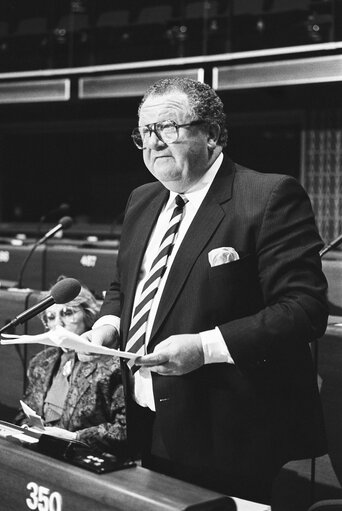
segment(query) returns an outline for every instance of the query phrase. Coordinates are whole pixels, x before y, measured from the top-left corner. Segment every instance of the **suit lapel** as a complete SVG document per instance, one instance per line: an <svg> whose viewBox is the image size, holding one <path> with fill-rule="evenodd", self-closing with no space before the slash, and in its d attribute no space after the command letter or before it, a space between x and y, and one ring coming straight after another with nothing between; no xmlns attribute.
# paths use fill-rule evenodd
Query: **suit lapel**
<svg viewBox="0 0 342 511"><path fill-rule="evenodd" d="M235 168L230 160L227 157L225 162L221 167L210 188L192 223L191 224L174 260L170 273L163 292L151 334L150 345L151 349L153 345L153 338L169 313L182 288L185 284L187 278L196 260L224 218L226 213L222 207L222 203L230 200L232 193L232 186L235 173Z"/></svg>

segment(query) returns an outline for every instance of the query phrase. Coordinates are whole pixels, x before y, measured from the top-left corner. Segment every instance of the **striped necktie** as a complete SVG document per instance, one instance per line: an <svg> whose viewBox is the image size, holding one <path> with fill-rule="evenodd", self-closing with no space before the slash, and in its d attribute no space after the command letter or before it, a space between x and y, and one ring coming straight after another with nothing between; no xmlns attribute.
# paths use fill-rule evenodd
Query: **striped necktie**
<svg viewBox="0 0 342 511"><path fill-rule="evenodd" d="M126 351L136 353L139 357L145 353L145 340L148 318L154 297L158 289L160 281L167 267L167 262L172 250L182 217L184 205L189 201L178 194L175 199L176 204L167 230L163 237L159 247L158 253L153 262L142 289L139 301L134 310L132 319L128 335L128 340L126 346ZM134 365L134 360L130 359L127 363L134 374L140 368Z"/></svg>

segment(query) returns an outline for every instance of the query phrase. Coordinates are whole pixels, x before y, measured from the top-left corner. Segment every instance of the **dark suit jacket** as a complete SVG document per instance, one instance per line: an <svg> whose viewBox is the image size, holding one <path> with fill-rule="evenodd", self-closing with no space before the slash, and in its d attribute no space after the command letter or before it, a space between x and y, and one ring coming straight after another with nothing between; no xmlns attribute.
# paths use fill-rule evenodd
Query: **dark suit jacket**
<svg viewBox="0 0 342 511"><path fill-rule="evenodd" d="M309 457L315 452L320 455L325 449L323 425L309 342L323 335L327 323L326 281L322 273L319 251L323 244L317 232L309 199L296 180L288 176L258 173L234 164L226 157L178 251L162 296L147 352L152 352L156 344L173 334L196 333L219 326L235 364L210 364L183 376L160 376L153 373L153 387L160 430L169 459L179 466L196 472L200 466L198 482L222 490L224 480L234 474L243 478L269 472L290 459ZM144 251L157 217L168 196L168 191L158 182L145 185L133 191L128 203L122 233L116 276L105 299L100 315L113 314L121 317L122 348L125 347L138 275ZM232 247L240 254L240 260L211 268L207 254L217 247ZM128 417L128 435L135 428L134 420Z"/></svg>
<svg viewBox="0 0 342 511"><path fill-rule="evenodd" d="M80 440L102 451L112 451L118 454L123 454L126 450L126 424L125 407L119 360L113 357L102 357L90 362L78 362L74 369L74 378L67 394L62 415L58 422L53 425L73 432L77 431ZM58 348L49 347L39 353L31 359L28 371L28 386L22 400L40 415L44 417L43 411L44 401L53 377L59 366L62 351ZM25 415L21 409L14 421L19 425L28 422Z"/></svg>

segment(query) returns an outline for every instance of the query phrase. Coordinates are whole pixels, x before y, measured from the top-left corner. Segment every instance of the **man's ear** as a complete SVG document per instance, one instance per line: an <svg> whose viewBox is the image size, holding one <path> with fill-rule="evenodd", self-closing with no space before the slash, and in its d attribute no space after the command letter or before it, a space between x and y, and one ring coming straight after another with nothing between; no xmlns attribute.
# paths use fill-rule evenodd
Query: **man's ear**
<svg viewBox="0 0 342 511"><path fill-rule="evenodd" d="M209 150L213 151L216 147L217 146L221 131L220 126L216 123L211 123L208 127L208 142L207 142Z"/></svg>

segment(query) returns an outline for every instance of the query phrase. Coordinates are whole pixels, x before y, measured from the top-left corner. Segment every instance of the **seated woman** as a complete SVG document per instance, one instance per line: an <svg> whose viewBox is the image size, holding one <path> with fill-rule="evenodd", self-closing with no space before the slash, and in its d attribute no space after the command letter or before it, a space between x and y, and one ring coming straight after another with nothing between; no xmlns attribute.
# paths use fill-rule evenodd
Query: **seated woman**
<svg viewBox="0 0 342 511"><path fill-rule="evenodd" d="M31 359L28 370L28 386L22 400L37 413L41 416L48 432L63 438L82 441L92 447L119 455L124 455L126 451L126 422L123 389L121 379L120 363L118 357L99 356L87 362L81 362L74 351L65 351L57 347L47 347ZM74 300L66 304L54 304L41 315L45 328L49 330L60 324L66 329L79 335L90 329L97 317L98 307L96 299L86 287L82 286L80 293ZM22 409L15 418L15 423L21 425L28 422Z"/></svg>

